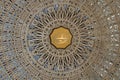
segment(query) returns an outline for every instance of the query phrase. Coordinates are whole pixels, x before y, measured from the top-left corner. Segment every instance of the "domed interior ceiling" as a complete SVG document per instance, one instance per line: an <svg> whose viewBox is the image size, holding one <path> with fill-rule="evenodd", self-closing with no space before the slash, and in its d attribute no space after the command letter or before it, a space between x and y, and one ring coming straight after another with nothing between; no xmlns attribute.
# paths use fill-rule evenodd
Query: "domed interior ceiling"
<svg viewBox="0 0 120 80"><path fill-rule="evenodd" d="M120 80L120 0L0 0L0 80Z"/></svg>

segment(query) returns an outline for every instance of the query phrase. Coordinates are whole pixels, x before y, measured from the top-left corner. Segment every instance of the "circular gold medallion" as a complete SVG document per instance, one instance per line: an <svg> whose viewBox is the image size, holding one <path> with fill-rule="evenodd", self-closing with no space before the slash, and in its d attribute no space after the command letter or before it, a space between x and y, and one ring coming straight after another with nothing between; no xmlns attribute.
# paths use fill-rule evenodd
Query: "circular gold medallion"
<svg viewBox="0 0 120 80"><path fill-rule="evenodd" d="M59 27L59 28L54 29L50 35L51 43L53 45L57 48L65 48L71 44L72 38L72 34L71 34L69 29L63 27Z"/></svg>

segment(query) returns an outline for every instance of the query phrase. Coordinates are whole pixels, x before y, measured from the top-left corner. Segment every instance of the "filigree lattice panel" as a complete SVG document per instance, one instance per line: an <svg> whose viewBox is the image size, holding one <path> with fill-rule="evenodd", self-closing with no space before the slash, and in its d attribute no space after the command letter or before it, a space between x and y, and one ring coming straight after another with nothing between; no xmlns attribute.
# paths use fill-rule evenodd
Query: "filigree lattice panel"
<svg viewBox="0 0 120 80"><path fill-rule="evenodd" d="M120 36L120 1L118 0L0 0L0 79L3 80L120 80ZM68 47L56 48L56 44L60 44L57 41L62 42L67 41L67 38L71 41L66 46ZM66 29L66 34L70 34L68 38L61 37L58 35L62 35ZM55 45L51 40L57 40ZM60 28L63 28L63 31L59 31ZM58 29L58 31L54 30ZM55 38L59 37L61 38Z"/></svg>

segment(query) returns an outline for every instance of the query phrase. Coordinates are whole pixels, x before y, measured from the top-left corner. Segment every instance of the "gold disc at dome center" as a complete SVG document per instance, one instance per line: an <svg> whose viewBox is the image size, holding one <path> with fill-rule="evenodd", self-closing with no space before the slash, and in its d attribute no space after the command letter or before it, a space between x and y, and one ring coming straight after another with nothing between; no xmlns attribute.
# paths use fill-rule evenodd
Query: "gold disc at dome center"
<svg viewBox="0 0 120 80"><path fill-rule="evenodd" d="M69 30L69 29L63 27L59 27L59 28L54 29L51 34L50 36L51 42L56 48L65 48L71 44L72 36Z"/></svg>

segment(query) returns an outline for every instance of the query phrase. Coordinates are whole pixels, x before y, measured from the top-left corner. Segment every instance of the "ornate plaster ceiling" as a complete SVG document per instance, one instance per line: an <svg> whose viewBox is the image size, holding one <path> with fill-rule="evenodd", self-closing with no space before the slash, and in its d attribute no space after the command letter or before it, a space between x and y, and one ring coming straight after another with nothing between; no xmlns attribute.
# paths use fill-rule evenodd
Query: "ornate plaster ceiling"
<svg viewBox="0 0 120 80"><path fill-rule="evenodd" d="M120 0L0 0L0 80L120 80ZM59 29L64 28L61 30Z"/></svg>

